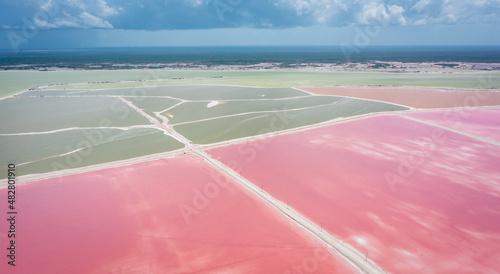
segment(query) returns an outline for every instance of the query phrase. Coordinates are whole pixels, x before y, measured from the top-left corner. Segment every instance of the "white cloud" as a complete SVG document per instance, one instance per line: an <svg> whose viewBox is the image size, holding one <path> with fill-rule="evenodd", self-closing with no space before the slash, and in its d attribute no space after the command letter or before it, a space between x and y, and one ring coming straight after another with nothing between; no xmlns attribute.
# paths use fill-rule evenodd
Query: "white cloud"
<svg viewBox="0 0 500 274"><path fill-rule="evenodd" d="M48 18L34 18L33 21L34 27L40 29L47 29L70 28L113 28L112 24L105 20L99 17L93 15L87 12L81 12L78 17L73 16L69 13L67 11L63 11L62 14L64 17L53 18L52 20L45 20Z"/></svg>
<svg viewBox="0 0 500 274"><path fill-rule="evenodd" d="M40 3L39 6L40 10L44 12L39 15L32 18L33 28L44 29L73 28L113 28L113 25L108 21L102 18L108 16L117 15L120 8L113 8L109 6L105 0L92 0L88 1L80 0L47 0Z"/></svg>
<svg viewBox="0 0 500 274"><path fill-rule="evenodd" d="M429 22L429 18L427 17L422 18L418 19L413 22L413 25L425 25Z"/></svg>
<svg viewBox="0 0 500 274"><path fill-rule="evenodd" d="M497 15L500 10L500 0L487 0L465 1L455 1L443 0L440 2L433 0L421 0L416 3L412 9L418 10L419 14L414 16L411 21L411 24L415 25L432 24L456 24L460 23L465 24L498 24L499 22Z"/></svg>
<svg viewBox="0 0 500 274"><path fill-rule="evenodd" d="M466 0L432 0L400 1L400 4L392 4L387 0L357 0L348 2L343 0L275 0L276 4L288 9L293 9L298 16L307 17L320 24L324 22L328 23L335 22L342 24L359 24L364 25L375 24L416 25L435 24L480 23L498 23L498 16L500 9L500 0L478 0L474 1Z"/></svg>
<svg viewBox="0 0 500 274"><path fill-rule="evenodd" d="M53 29L69 27L72 28L82 28L82 25L76 22L79 19L73 18L57 18L52 22L48 22L44 20L37 18L36 17L33 21L34 24L37 29Z"/></svg>
<svg viewBox="0 0 500 274"><path fill-rule="evenodd" d="M491 1L489 0L476 0L472 2L475 5L481 7L483 7L489 4L490 4ZM497 0L497 2L500 2L500 1Z"/></svg>
<svg viewBox="0 0 500 274"><path fill-rule="evenodd" d="M43 4L40 6L41 10L46 11L51 10L53 8L52 1L53 0L50 0L48 1L44 4Z"/></svg>
<svg viewBox="0 0 500 274"><path fill-rule="evenodd" d="M361 10L357 15L357 19L358 23L364 25L375 24L386 25L390 23L400 25L406 25L407 21L403 14L405 10L403 7L395 5L391 5L387 7L385 4L381 3L373 2L364 5Z"/></svg>
<svg viewBox="0 0 500 274"><path fill-rule="evenodd" d="M48 22L44 20L42 20L38 18L34 18L33 22L36 28L39 29L47 29L56 28L58 27L54 24Z"/></svg>
<svg viewBox="0 0 500 274"><path fill-rule="evenodd" d="M334 26L338 27L362 25L399 25L468 24L472 25L483 24L493 25L500 23L500 0L414 0L410 1L376 0L256 0L250 2L243 0L221 0L225 3L244 3L235 7L231 26L238 27L291 28L299 26ZM26 4L26 12L19 11L19 15L26 14L29 19L34 21L32 9L43 12L32 26L47 29L62 28L93 28L170 29L187 29L227 27L224 22L212 21L214 17L213 0L169 0L165 1L95 0L30 0L31 5ZM1 24L12 28L23 26L21 19L8 19L8 16L2 16L6 18ZM136 18L136 22L131 23L129 18ZM156 11L148 13L141 8ZM186 15L178 19L177 14Z"/></svg>
<svg viewBox="0 0 500 274"><path fill-rule="evenodd" d="M449 23L456 23L458 18L464 18L470 16L469 10L468 10L467 6L462 3L450 3L445 0L443 3L440 16L444 22Z"/></svg>
<svg viewBox="0 0 500 274"><path fill-rule="evenodd" d="M404 8L394 5L392 5L388 7L388 10L393 23L396 23L403 26L407 23L405 18L403 15L404 11L405 12Z"/></svg>
<svg viewBox="0 0 500 274"><path fill-rule="evenodd" d="M120 7L115 8L109 6L106 0L89 0L85 1L81 0L66 0L66 4L70 7L77 9L82 12L84 12L96 14L101 17L107 17L119 14Z"/></svg>
<svg viewBox="0 0 500 274"><path fill-rule="evenodd" d="M203 0L190 0L190 2L192 6L193 7L197 7L202 5L203 4Z"/></svg>
<svg viewBox="0 0 500 274"><path fill-rule="evenodd" d="M418 10L416 11L420 12L428 6L431 2L430 0L421 0L417 2L413 7L413 9Z"/></svg>
<svg viewBox="0 0 500 274"><path fill-rule="evenodd" d="M363 6L362 10L358 13L357 18L359 23L362 24L370 24L374 23L385 24L389 19L389 15L385 6L383 3L378 4L375 2L370 2L370 3Z"/></svg>
<svg viewBox="0 0 500 274"><path fill-rule="evenodd" d="M66 27L73 28L82 28L81 24L78 23L72 20L65 19L61 18L57 18L54 23L57 27L62 28Z"/></svg>
<svg viewBox="0 0 500 274"><path fill-rule="evenodd" d="M349 6L344 3L344 0L281 0L280 3L284 6L293 8L298 16L307 15L312 16L316 22L322 23L326 21L331 17L335 15L339 11L347 11Z"/></svg>
<svg viewBox="0 0 500 274"><path fill-rule="evenodd" d="M447 16L442 17L442 20L441 21L446 23L453 24L457 22L457 20L455 16L456 15L450 14L445 15Z"/></svg>
<svg viewBox="0 0 500 274"><path fill-rule="evenodd" d="M97 0L96 2L96 6L97 14L100 16L105 17L118 14L118 11L114 8L109 7L106 1L104 0Z"/></svg>
<svg viewBox="0 0 500 274"><path fill-rule="evenodd" d="M103 19L90 14L86 12L82 12L79 17L82 19L85 27L105 28L113 28L113 26L107 21Z"/></svg>
<svg viewBox="0 0 500 274"><path fill-rule="evenodd" d="M2 24L1 27L1 29L7 29L14 30L21 29L21 27L19 26L14 26Z"/></svg>

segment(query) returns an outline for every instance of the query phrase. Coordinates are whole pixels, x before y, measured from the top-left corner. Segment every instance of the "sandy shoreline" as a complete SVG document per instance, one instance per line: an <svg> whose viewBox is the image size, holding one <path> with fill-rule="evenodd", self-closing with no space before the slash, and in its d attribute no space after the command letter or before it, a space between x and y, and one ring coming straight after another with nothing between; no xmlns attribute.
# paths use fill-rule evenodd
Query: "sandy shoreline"
<svg viewBox="0 0 500 274"><path fill-rule="evenodd" d="M57 66L52 66L44 64L32 64L10 65L0 66L0 70L15 70L24 71L28 70L45 71L93 70L125 70L148 69L185 70L230 70L239 71L258 70L281 71L285 70L318 71L356 71L367 72L371 71L382 72L413 73L454 73L462 71L489 71L500 70L500 63L455 62L453 61L445 62L441 61L433 62L410 62L388 61L380 61L375 60L367 62L349 62L327 63L308 62L296 63L266 62L251 64L236 64L232 65L210 64L201 64L193 62L159 63L148 63L134 64L130 63L116 64L101 63L89 64L85 64L80 67L74 68L63 65Z"/></svg>

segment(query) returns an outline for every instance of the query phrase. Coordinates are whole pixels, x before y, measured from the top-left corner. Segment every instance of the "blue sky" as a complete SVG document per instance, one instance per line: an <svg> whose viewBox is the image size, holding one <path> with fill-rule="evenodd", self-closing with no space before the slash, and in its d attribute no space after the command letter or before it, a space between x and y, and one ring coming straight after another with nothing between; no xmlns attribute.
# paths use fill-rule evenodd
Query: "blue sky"
<svg viewBox="0 0 500 274"><path fill-rule="evenodd" d="M0 0L0 49L43 49L130 46L276 45L488 45L500 45L499 30L500 0L478 0L474 1L452 0L412 0L408 1L388 0L210 0L87 0L26 0L22 1Z"/></svg>

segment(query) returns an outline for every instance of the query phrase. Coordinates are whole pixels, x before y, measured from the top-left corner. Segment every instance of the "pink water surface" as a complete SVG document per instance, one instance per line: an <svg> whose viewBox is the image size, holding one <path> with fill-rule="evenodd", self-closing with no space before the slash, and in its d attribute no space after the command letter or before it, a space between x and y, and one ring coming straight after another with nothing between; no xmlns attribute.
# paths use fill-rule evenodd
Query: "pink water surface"
<svg viewBox="0 0 500 274"><path fill-rule="evenodd" d="M351 265L291 221L235 183L223 176L197 156L188 155L166 160L161 160L25 184L18 186L16 205L18 211L16 228L17 254L15 268L8 265L4 254L7 247L6 235L2 234L0 245L2 251L0 273L210 273L289 273L295 269L314 271L321 273L352 273L356 271ZM6 205L6 189L1 189L0 194L1 205ZM179 209L191 206L193 214L184 216ZM0 226L3 234L7 229L3 211Z"/></svg>
<svg viewBox="0 0 500 274"><path fill-rule="evenodd" d="M500 142L500 108L478 108L476 109L464 109L444 111L419 112L415 113L409 113L408 116L428 121L457 130L469 133L496 141Z"/></svg>
<svg viewBox="0 0 500 274"><path fill-rule="evenodd" d="M208 153L225 162L232 161L245 177L322 227L334 236L352 245L387 271L395 273L498 273L500 269L500 148L494 145L398 116L377 116L247 143L213 149Z"/></svg>

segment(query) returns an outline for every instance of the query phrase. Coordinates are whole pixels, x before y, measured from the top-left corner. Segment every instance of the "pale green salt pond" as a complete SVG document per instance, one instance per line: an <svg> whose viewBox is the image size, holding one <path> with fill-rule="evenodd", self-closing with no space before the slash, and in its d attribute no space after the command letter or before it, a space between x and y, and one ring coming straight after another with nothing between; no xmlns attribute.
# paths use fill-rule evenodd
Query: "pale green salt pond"
<svg viewBox="0 0 500 274"><path fill-rule="evenodd" d="M94 98L46 97L16 97L0 100L0 133L18 133L50 131L60 129L76 127L98 127L102 126L123 127L135 125L147 125L152 123L118 98L108 98L104 97Z"/></svg>
<svg viewBox="0 0 500 274"><path fill-rule="evenodd" d="M319 106L332 103L342 99L342 97L328 96L307 96L309 97L293 98L278 100L265 100L243 101L226 101L204 102L187 102L177 106L162 115L168 117L170 124L174 124L179 123L199 120L242 113L260 111L274 111L287 110L306 107Z"/></svg>
<svg viewBox="0 0 500 274"><path fill-rule="evenodd" d="M275 98L285 98L308 95L306 92L290 88L260 88L250 87L228 86L198 85L189 85L185 86L172 86L156 87L134 88L105 89L101 90L35 90L24 93L19 97L30 96L101 96L105 95L110 96L129 96L133 97L162 96L169 96L177 99L190 100L235 100L252 99Z"/></svg>
<svg viewBox="0 0 500 274"><path fill-rule="evenodd" d="M302 110L295 110L250 114L221 118L217 118L209 120L184 124L175 126L175 130L189 139L198 144L207 144L262 134L314 124L327 121L334 119L350 117L370 113L407 110L408 108L391 104L357 99L346 98L329 105L324 105Z"/></svg>
<svg viewBox="0 0 500 274"><path fill-rule="evenodd" d="M178 85L206 84L219 85L234 85L268 87L357 85L412 86L439 87L470 88L500 88L500 72L496 71L479 72L437 73L395 73L373 72L338 72L316 71L212 71L190 70L76 70L72 71L0 71L0 98L37 86L52 84L58 84L57 89L91 89ZM113 83L117 81L130 81L126 82ZM82 83L75 85L66 85L66 84Z"/></svg>
<svg viewBox="0 0 500 274"><path fill-rule="evenodd" d="M0 150L3 156L0 160L0 179L6 178L6 166L11 163L17 164L18 176L28 174L49 172L61 169L76 168L153 154L171 151L183 148L183 144L159 130L151 128L140 128L131 130L101 129L73 130L47 134L4 136L0 136Z"/></svg>

